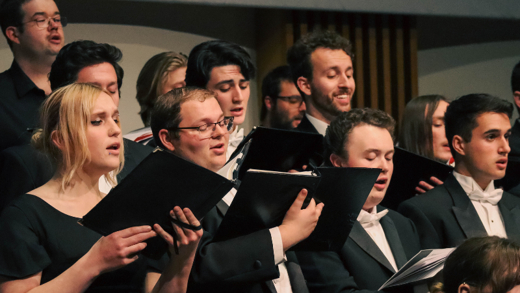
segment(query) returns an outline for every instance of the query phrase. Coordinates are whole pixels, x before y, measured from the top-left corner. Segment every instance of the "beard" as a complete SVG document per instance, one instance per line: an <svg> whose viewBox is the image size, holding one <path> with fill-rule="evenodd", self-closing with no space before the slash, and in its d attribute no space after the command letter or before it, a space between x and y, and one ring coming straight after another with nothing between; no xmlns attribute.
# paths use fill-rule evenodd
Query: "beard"
<svg viewBox="0 0 520 293"><path fill-rule="evenodd" d="M322 91L315 87L313 83L311 83L311 95L310 97L314 105L320 113L327 117L332 121L336 117L340 115L344 111L340 109L333 103L334 99L331 97L323 93ZM342 91L333 94L335 95L348 94L348 91ZM349 108L347 111L351 110Z"/></svg>
<svg viewBox="0 0 520 293"><path fill-rule="evenodd" d="M288 113L283 111L279 111L279 108L274 108L270 116L270 126L273 128L290 130L295 128L293 125L294 120L299 119L300 121L303 117L303 113L299 113L297 116L293 117L289 117Z"/></svg>

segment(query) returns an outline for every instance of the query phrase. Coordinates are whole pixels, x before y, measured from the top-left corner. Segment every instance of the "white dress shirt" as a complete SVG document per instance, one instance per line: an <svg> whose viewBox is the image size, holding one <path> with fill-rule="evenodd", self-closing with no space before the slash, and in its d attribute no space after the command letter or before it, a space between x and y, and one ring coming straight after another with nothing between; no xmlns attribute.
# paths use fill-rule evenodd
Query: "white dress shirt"
<svg viewBox="0 0 520 293"><path fill-rule="evenodd" d="M497 236L507 238L504 224L498 205L482 200L472 199L470 195L473 191L481 192L485 194L490 194L495 192L494 181L491 181L484 191L475 181L472 177L463 175L453 170L453 174L466 193L470 198L471 202L475 208L482 223L489 237L490 236Z"/></svg>
<svg viewBox="0 0 520 293"><path fill-rule="evenodd" d="M324 136L326 135L326 131L329 125L329 124L326 123L306 113L307 114L305 114L307 118L316 129L318 132Z"/></svg>
<svg viewBox="0 0 520 293"><path fill-rule="evenodd" d="M239 131L238 126L237 127L231 134L230 132L229 138L228 147L226 155L226 161L229 160L229 159L240 143L244 138L244 130L242 127Z"/></svg>
<svg viewBox="0 0 520 293"><path fill-rule="evenodd" d="M396 263L382 226L378 220L388 213L388 210L384 210L376 214L377 206L372 209L370 213L364 210L361 211L357 219L365 230L376 244L381 251L385 256L396 272L398 271ZM371 221L368 221L368 218L371 218Z"/></svg>
<svg viewBox="0 0 520 293"><path fill-rule="evenodd" d="M283 244L281 234L278 227L273 228L269 229L271 235L273 246L274 262L278 267L280 273L280 277L276 279L272 280L277 293L292 293L292 289L287 269L284 262L287 260L283 249ZM223 201L229 206L230 206L237 192L237 191L234 187L224 196Z"/></svg>

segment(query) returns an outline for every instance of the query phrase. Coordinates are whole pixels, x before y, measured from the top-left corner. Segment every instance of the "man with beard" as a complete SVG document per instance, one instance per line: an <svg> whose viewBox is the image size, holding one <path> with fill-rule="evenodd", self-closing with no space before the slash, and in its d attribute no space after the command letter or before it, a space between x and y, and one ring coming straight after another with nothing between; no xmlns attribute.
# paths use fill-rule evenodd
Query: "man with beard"
<svg viewBox="0 0 520 293"><path fill-rule="evenodd" d="M263 101L261 115L262 125L269 128L288 129L294 129L299 125L305 113L305 105L300 94L292 80L291 72L288 65L277 67L267 74L263 80L262 85L262 95Z"/></svg>
<svg viewBox="0 0 520 293"><path fill-rule="evenodd" d="M355 90L355 85L353 73L351 42L332 31L317 31L304 36L291 47L288 52L287 60L292 72L293 79L306 103L306 113L297 129L301 131L318 133L325 135L326 130L331 121L341 113L351 110L351 100Z"/></svg>

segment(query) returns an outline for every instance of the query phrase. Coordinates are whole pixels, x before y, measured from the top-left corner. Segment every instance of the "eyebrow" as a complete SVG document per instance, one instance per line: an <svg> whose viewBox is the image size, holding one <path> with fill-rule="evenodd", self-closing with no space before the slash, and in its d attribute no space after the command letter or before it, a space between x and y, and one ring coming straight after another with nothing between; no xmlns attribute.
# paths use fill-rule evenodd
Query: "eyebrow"
<svg viewBox="0 0 520 293"><path fill-rule="evenodd" d="M107 116L108 113L106 111L102 110L97 110L99 111L94 110L91 115L96 116ZM112 115L109 116L119 115L120 114L118 109L116 109Z"/></svg>
<svg viewBox="0 0 520 293"><path fill-rule="evenodd" d="M33 14L31 18L37 16L41 16L39 15L44 16L47 14L44 12L37 12ZM56 15L60 15L60 13L61 12L57 11L53 14Z"/></svg>
<svg viewBox="0 0 520 293"><path fill-rule="evenodd" d="M229 83L234 83L234 80L230 79L232 80L227 80L221 81L216 84L216 86ZM250 81L246 79L243 79L239 80L239 82L246 82Z"/></svg>

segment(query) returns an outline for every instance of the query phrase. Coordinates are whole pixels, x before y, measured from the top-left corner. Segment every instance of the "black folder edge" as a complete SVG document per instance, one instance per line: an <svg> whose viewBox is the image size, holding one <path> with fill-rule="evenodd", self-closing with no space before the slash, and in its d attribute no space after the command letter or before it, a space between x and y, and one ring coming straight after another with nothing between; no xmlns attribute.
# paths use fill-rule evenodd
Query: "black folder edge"
<svg viewBox="0 0 520 293"><path fill-rule="evenodd" d="M354 224L379 175L382 169L372 168L366 168L350 167L346 168L330 167L318 167L317 172L321 174L322 178L314 195L316 202L323 202L325 205L319 220L315 229L310 236L290 249L294 251L334 251L339 252L348 238ZM356 192L361 189L360 193L355 195L358 198L351 200L348 210L346 214L340 198L340 196L350 196L352 191L342 189L339 191L331 191L329 186L323 186L328 183L324 176L326 175L328 170L349 173L351 172L360 173L356 175L366 177L368 184L365 186L355 186ZM336 223L333 229L340 229L341 232L334 234L334 238L329 235L329 241L322 240L323 235L327 235L326 229L327 222L331 222ZM327 194L322 194L325 190Z"/></svg>
<svg viewBox="0 0 520 293"><path fill-rule="evenodd" d="M268 128L259 126L255 126L249 134L245 137L232 154L226 164L233 160L235 157L241 153L243 148L247 145L248 148L251 148L252 143L256 137L268 132L281 133L281 134L285 133L288 135L298 135L311 137L315 137L315 139L320 141L319 145L322 146L323 137L319 134L308 133L299 131ZM241 176L238 178L238 175L235 179L243 179L244 174L249 168L256 169L261 169L256 166L251 166L247 168L248 161L247 152L249 150L246 150L242 159L243 164L239 164L238 168L238 172ZM322 153L316 153L311 157L308 158L311 160L320 156L321 159ZM287 170L270 170L273 171L289 171Z"/></svg>
<svg viewBox="0 0 520 293"><path fill-rule="evenodd" d="M415 196L415 192L411 191L408 195L406 192L400 192L405 189L415 190L415 188L421 180L428 181L431 176L434 176L443 181L447 178L454 168L448 165L411 152L399 147L395 147L394 162L394 169L392 178L385 197L381 203L381 205L391 209L396 210L400 203ZM399 179L403 179L404 175L401 176L400 173L405 173L412 172L408 170L422 170L418 173L423 173L424 167L419 165L427 165L434 166L435 169L429 169L429 173L428 178L421 178L416 183L409 180L405 182L404 186L395 184L403 183L395 180ZM401 157L401 159L413 158L421 163L416 166L414 165L408 165L406 170L402 170L395 166L402 163L395 160L396 157ZM411 164L411 162L407 163Z"/></svg>
<svg viewBox="0 0 520 293"><path fill-rule="evenodd" d="M244 215L243 210L237 207L248 195L240 191L244 189L239 188L232 203L231 204L213 239L214 242L224 241L246 235L233 235L236 227L244 223L244 222L235 223L234 219L238 216ZM288 173L282 174L275 171L278 175L285 176L297 176L293 178L302 178L307 177L310 183L306 184L307 186L302 185L295 189L295 193L290 195L291 197L287 202L293 203L301 189L305 188L308 190L308 194L305 200L304 207L312 198L319 183L320 178L318 174L312 175L300 175ZM252 170L247 172L240 186L242 187L253 183L251 179L248 183L248 177L251 178L251 176L248 176ZM273 224L272 227L263 227L260 229L269 229L280 225L285 213L281 216L280 223ZM262 176L268 176L274 173L256 173ZM291 205L288 205L285 210L289 209ZM250 231L251 234L257 231Z"/></svg>
<svg viewBox="0 0 520 293"><path fill-rule="evenodd" d="M78 224L90 229L104 236L106 236L114 232L109 229L103 229L102 227L92 226L90 222L90 217L95 217L95 215L100 209L105 208L104 206L111 193L116 192L120 189L124 188L127 184L134 184L129 182L135 177L131 173L138 172L141 165L147 164L147 161L152 160L151 156L157 152L163 152L182 160L187 163L192 164L194 168L207 171L212 172L190 161L176 155L167 150L157 147L153 152L140 162L138 166L137 166L117 185L93 208L82 218L78 220ZM214 206L234 187L234 183L224 178L223 179L226 184L221 184L212 194L224 194L219 198L207 203L202 209L206 211L203 215L198 215L190 208L198 220L201 220L206 214ZM165 214L162 221L157 221L165 231L172 235L174 232L173 228L169 219L169 214ZM141 252L145 255L153 259L158 259L162 254L155 253L150 251L151 246L149 245ZM153 223L145 223L142 225L149 225L153 227ZM148 242L160 236L148 239L146 242ZM163 241L163 247L167 247L166 241ZM215 173L216 176L221 176Z"/></svg>

